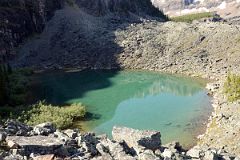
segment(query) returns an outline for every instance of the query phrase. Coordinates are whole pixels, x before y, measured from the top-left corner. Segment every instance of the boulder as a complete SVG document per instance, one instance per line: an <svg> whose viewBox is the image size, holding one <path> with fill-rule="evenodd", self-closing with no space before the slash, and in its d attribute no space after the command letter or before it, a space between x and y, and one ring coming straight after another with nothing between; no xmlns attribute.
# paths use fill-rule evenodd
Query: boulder
<svg viewBox="0 0 240 160"><path fill-rule="evenodd" d="M11 149L10 151L12 155L24 155L24 149Z"/></svg>
<svg viewBox="0 0 240 160"><path fill-rule="evenodd" d="M0 132L0 142L6 141L5 140L7 136L7 133L5 132Z"/></svg>
<svg viewBox="0 0 240 160"><path fill-rule="evenodd" d="M203 151L197 146L194 147L188 151L187 150L187 154L186 152L187 156L189 156L193 158L200 158L201 155Z"/></svg>
<svg viewBox="0 0 240 160"><path fill-rule="evenodd" d="M218 160L218 156L215 154L217 153L215 153L210 150L209 150L205 152L204 155L203 160Z"/></svg>
<svg viewBox="0 0 240 160"><path fill-rule="evenodd" d="M70 139L66 134L61 132L62 131L56 130L58 131L54 132L54 137L55 137L59 139L64 142L71 140Z"/></svg>
<svg viewBox="0 0 240 160"><path fill-rule="evenodd" d="M23 160L27 159L27 158L20 155L10 155L12 154L6 156L5 155L4 160Z"/></svg>
<svg viewBox="0 0 240 160"><path fill-rule="evenodd" d="M173 141L175 142L172 142L164 145L162 146L169 149L173 152L178 152L176 151L181 152L183 151L183 149L179 142Z"/></svg>
<svg viewBox="0 0 240 160"><path fill-rule="evenodd" d="M106 154L96 157L92 158L92 160L113 160L113 159L110 154Z"/></svg>
<svg viewBox="0 0 240 160"><path fill-rule="evenodd" d="M131 155L129 151L130 149L125 146L124 144L116 142L111 140L106 137L102 137L99 141L99 142L96 147L98 151L101 155L109 154L114 158L112 159L121 160L135 160L136 158Z"/></svg>
<svg viewBox="0 0 240 160"><path fill-rule="evenodd" d="M174 153L169 149L165 149L163 153L162 154L163 157L166 158L171 158L172 157Z"/></svg>
<svg viewBox="0 0 240 160"><path fill-rule="evenodd" d="M64 142L54 137L46 136L42 136L38 135L40 136L22 137L24 136L8 136L6 140L10 148L15 149L20 147L22 151L21 152L22 156L28 156L32 153L40 154L38 153L45 154L53 154L57 153L59 149L63 146Z"/></svg>
<svg viewBox="0 0 240 160"><path fill-rule="evenodd" d="M48 123L43 123L36 126L35 126L33 130L35 134L39 135L43 135L47 136L48 135L55 132L56 130L56 129L52 123L50 122L46 122Z"/></svg>
<svg viewBox="0 0 240 160"><path fill-rule="evenodd" d="M24 136L28 135L28 134L32 129L33 128L29 126L20 122L13 120L9 120L5 122L5 126L4 127L7 134L10 135Z"/></svg>
<svg viewBox="0 0 240 160"><path fill-rule="evenodd" d="M91 153L92 156L96 156L98 153L97 148L96 150L96 146L98 142L98 140L96 138L94 133L87 133L79 137L78 138L78 146L84 148L85 151L89 153Z"/></svg>
<svg viewBox="0 0 240 160"><path fill-rule="evenodd" d="M63 132L70 138L74 139L78 136L78 132L74 130L70 129L68 129Z"/></svg>
<svg viewBox="0 0 240 160"><path fill-rule="evenodd" d="M160 160L160 158L155 155L154 154L152 150L145 150L145 151L139 154L138 157L139 160Z"/></svg>
<svg viewBox="0 0 240 160"><path fill-rule="evenodd" d="M54 154L51 154L47 155L42 155L34 157L33 160L54 160L54 156L56 156Z"/></svg>
<svg viewBox="0 0 240 160"><path fill-rule="evenodd" d="M129 128L123 127L115 127L117 126L113 127L112 134L113 139L117 141L120 141L124 140L127 144L129 147L133 147L137 152L139 152L143 149L149 149L154 151L155 150L160 148L161 144L161 135L159 131L155 131L143 130L144 131Z"/></svg>
<svg viewBox="0 0 240 160"><path fill-rule="evenodd" d="M12 140L7 140L7 144L10 149L16 149L20 147L19 144Z"/></svg>

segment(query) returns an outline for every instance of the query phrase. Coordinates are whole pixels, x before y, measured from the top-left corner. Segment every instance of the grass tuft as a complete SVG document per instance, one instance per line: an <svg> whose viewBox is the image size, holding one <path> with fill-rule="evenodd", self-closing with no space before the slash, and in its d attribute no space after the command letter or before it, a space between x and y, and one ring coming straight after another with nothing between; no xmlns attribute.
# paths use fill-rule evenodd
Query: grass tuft
<svg viewBox="0 0 240 160"><path fill-rule="evenodd" d="M201 13L189 14L181 16L173 17L172 16L171 21L178 22L184 22L191 23L195 20L198 20L204 18L209 18L214 17L214 14L211 12L203 12L205 13Z"/></svg>
<svg viewBox="0 0 240 160"><path fill-rule="evenodd" d="M226 81L225 80L224 87L224 91L228 99L228 101L232 102L240 99L240 76L238 75L233 74L229 74Z"/></svg>

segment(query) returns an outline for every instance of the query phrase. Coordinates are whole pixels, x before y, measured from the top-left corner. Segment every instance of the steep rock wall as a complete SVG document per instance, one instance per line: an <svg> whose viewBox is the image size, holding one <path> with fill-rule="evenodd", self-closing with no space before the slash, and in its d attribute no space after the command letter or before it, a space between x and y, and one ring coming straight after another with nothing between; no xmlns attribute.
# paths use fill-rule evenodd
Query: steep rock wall
<svg viewBox="0 0 240 160"><path fill-rule="evenodd" d="M143 16L151 16L160 17L163 15L162 14L157 8L153 6L150 0L104 0L76 0L77 5L85 11L90 14L97 16L102 16L111 13L119 13L121 14L132 13Z"/></svg>
<svg viewBox="0 0 240 160"><path fill-rule="evenodd" d="M137 16L146 18L151 16L166 19L163 13L153 6L150 0L89 0L1 0L0 5L0 62L11 57L15 56L15 48L19 46L26 38L36 33L41 33L45 26L47 21L53 16L55 11L62 8L65 8L66 4L75 6L69 10L74 10L78 7L82 13L83 12L92 16L97 17L109 15L108 17L117 17L122 20L127 16Z"/></svg>
<svg viewBox="0 0 240 160"><path fill-rule="evenodd" d="M0 62L5 60L8 57L14 54L14 48L21 44L25 38L35 33L41 33L46 23L54 14L55 10L62 8L63 4L63 0L1 0L0 3Z"/></svg>

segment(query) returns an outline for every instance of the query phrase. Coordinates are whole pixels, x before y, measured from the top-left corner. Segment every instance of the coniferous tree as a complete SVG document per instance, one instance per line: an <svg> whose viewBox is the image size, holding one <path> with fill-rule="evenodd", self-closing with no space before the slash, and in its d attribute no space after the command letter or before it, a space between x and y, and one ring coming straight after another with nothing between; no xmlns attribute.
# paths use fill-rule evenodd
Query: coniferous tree
<svg viewBox="0 0 240 160"><path fill-rule="evenodd" d="M8 72L6 67L3 63L1 66L0 64L0 105L5 105L7 103L8 99L8 80L9 82L8 76Z"/></svg>

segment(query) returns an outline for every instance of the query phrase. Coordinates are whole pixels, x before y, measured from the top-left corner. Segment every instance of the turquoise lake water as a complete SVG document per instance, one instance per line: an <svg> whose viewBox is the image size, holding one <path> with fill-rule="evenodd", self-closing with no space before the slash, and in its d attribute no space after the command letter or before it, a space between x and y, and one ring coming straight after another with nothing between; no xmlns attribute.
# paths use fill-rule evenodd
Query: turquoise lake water
<svg viewBox="0 0 240 160"><path fill-rule="evenodd" d="M204 131L204 122L206 123L211 111L210 99L207 95L203 82L199 80L155 72L143 71L100 71L86 71L71 73L61 72L63 73L46 73L39 76L38 79L41 87L36 90L37 94L40 99L46 99L47 102L55 104L67 104L80 102L87 106L88 118L82 122L76 122L75 127L79 127L86 131L93 131L99 134L106 133L110 136L113 125L121 126L125 126L138 129L146 129L157 130L161 132L163 144L174 140L179 141L185 146L192 146L196 141L196 136Z"/></svg>

